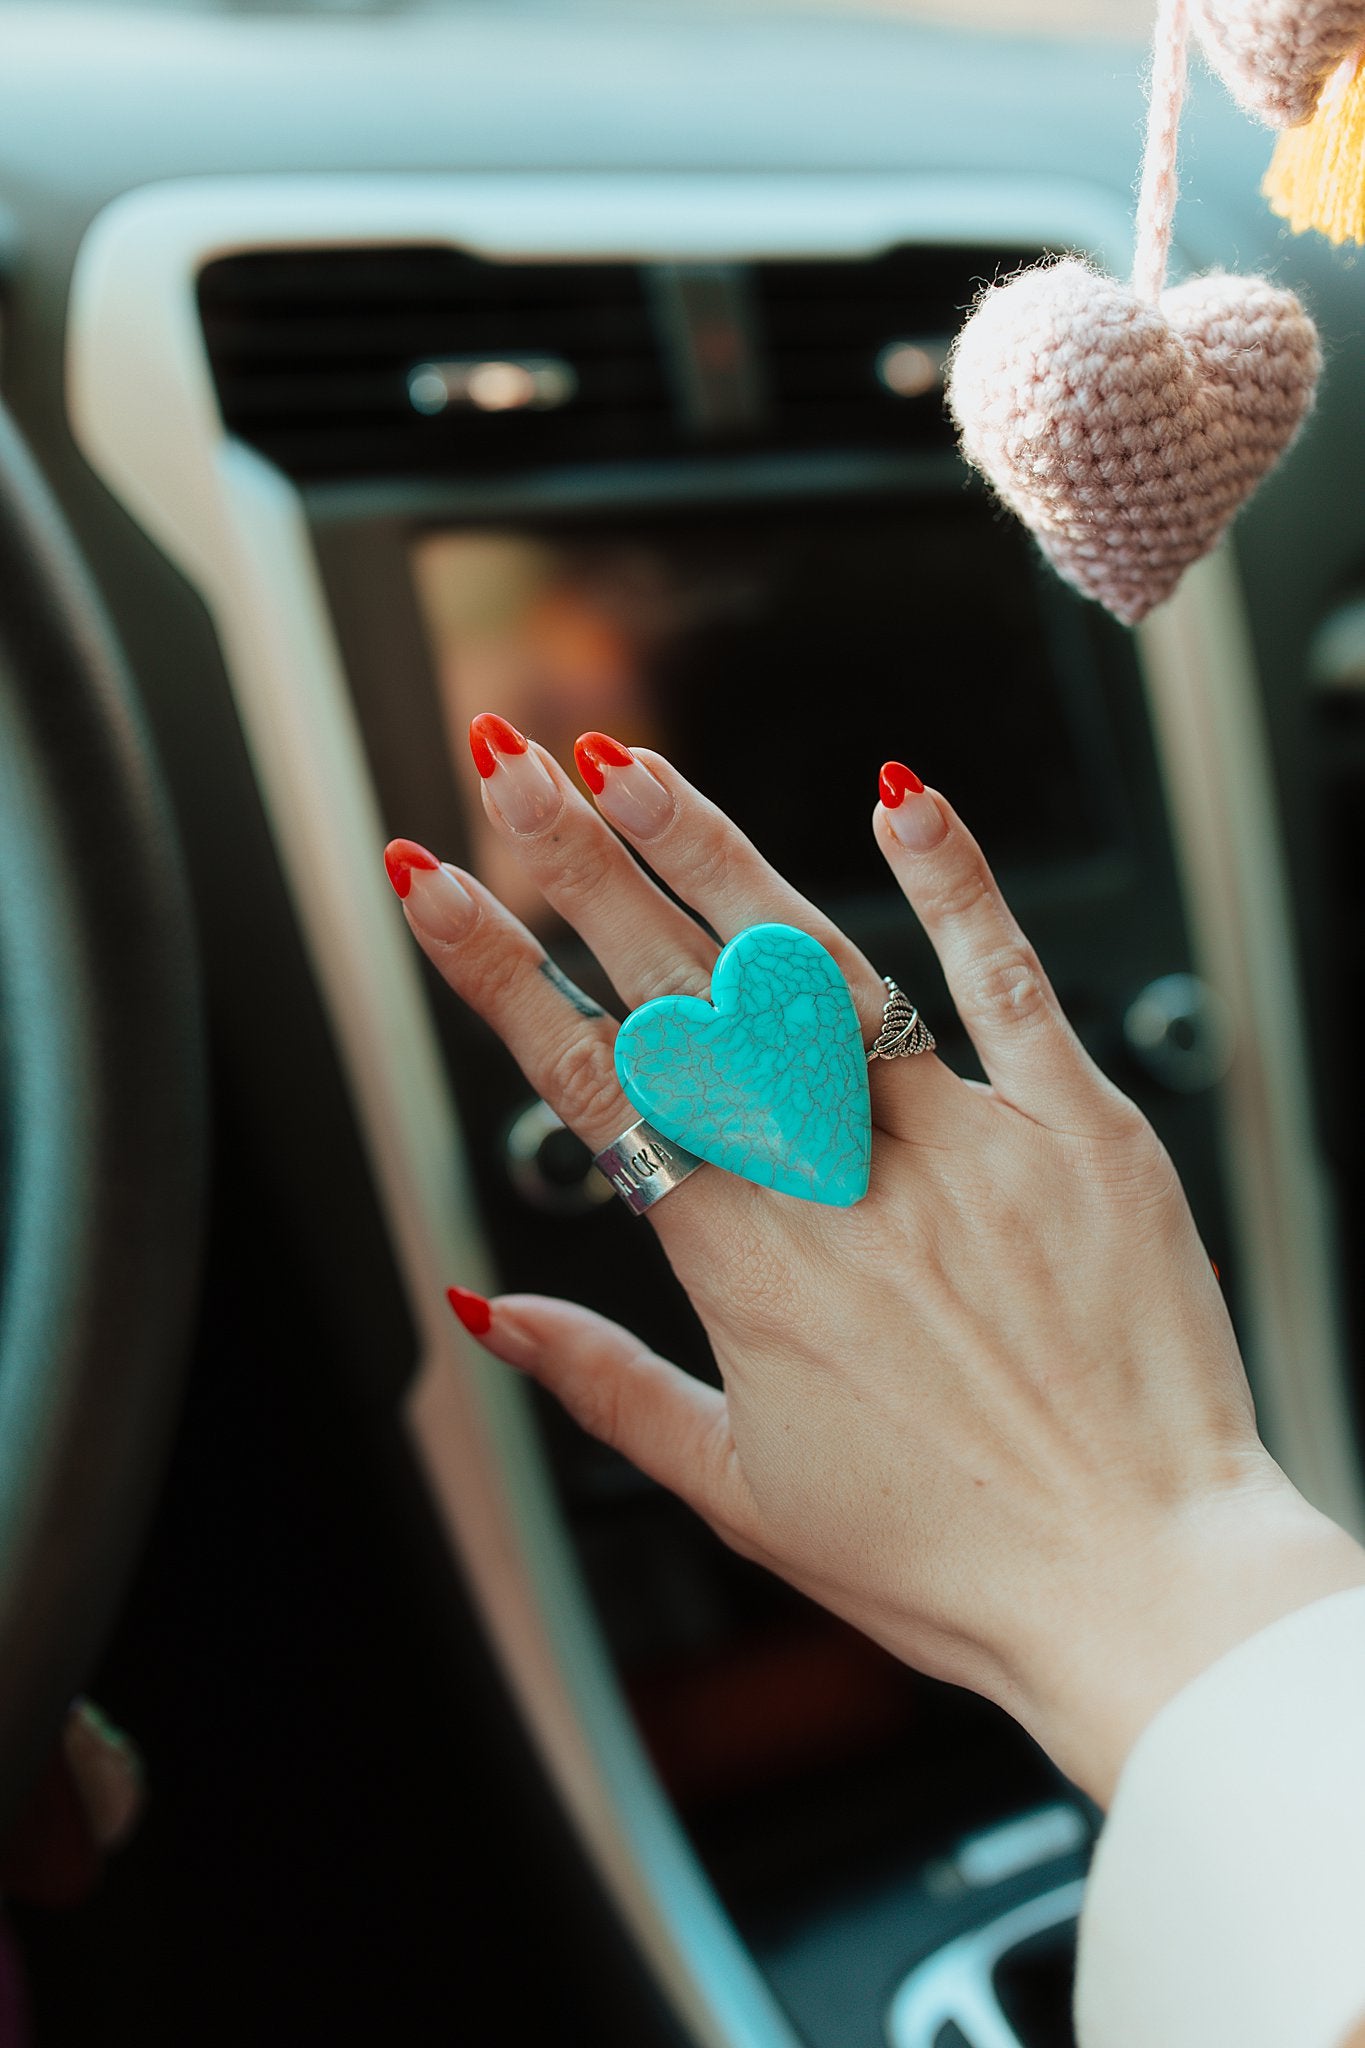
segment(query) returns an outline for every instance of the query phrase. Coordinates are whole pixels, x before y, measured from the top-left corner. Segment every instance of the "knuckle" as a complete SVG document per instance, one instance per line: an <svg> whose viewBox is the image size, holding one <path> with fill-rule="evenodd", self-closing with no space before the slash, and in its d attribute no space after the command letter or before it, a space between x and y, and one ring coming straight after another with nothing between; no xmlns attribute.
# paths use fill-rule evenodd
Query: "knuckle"
<svg viewBox="0 0 1365 2048"><path fill-rule="evenodd" d="M534 968L523 949L514 942L499 938L479 953L474 987L470 992L480 1008L495 1021L512 1008L524 995L529 981L534 979Z"/></svg>
<svg viewBox="0 0 1365 2048"><path fill-rule="evenodd" d="M1131 1099L1110 1083L1106 1083L1104 1091L1104 1126L1106 1134L1127 1144L1136 1152L1147 1156L1154 1162L1165 1158L1165 1152L1146 1115Z"/></svg>
<svg viewBox="0 0 1365 2048"><path fill-rule="evenodd" d="M694 959L680 964L676 949L665 947L650 952L640 963L627 999L641 1002L663 995L707 998L710 992L712 964L704 965ZM698 940L705 937L698 928Z"/></svg>
<svg viewBox="0 0 1365 2048"><path fill-rule="evenodd" d="M595 836L574 830L561 833L554 841L552 878L547 878L546 887L552 884L555 906L574 923L573 911L588 912L602 899L609 901L620 884L620 872L615 861L604 857L603 846Z"/></svg>
<svg viewBox="0 0 1365 2048"><path fill-rule="evenodd" d="M541 1076L541 1094L570 1127L590 1138L599 1138L628 1122L609 1050L598 1038L587 1034L564 1045L551 1058Z"/></svg>
<svg viewBox="0 0 1365 2048"><path fill-rule="evenodd" d="M726 894L736 875L740 851L734 830L728 820L718 817L700 823L694 833L687 854L688 891L704 897Z"/></svg>
<svg viewBox="0 0 1365 2048"><path fill-rule="evenodd" d="M1124 1133L1123 1148L1130 1162L1130 1171L1135 1179L1154 1185L1179 1187L1179 1177L1169 1153L1143 1114L1130 1104L1132 1127Z"/></svg>
<svg viewBox="0 0 1365 2048"><path fill-rule="evenodd" d="M985 952L973 962L969 971L966 992L969 1007L979 1014L994 1017L1015 1027L1033 1025L1054 1015L1055 1006L1051 988L1035 952L1025 942L1012 940Z"/></svg>
<svg viewBox="0 0 1365 2048"><path fill-rule="evenodd" d="M1124 1176L1160 1168L1167 1155L1148 1117L1128 1095L1083 1052L1085 1088L1077 1130L1096 1158L1105 1162L1107 1169L1115 1165Z"/></svg>
<svg viewBox="0 0 1365 2048"><path fill-rule="evenodd" d="M1119 1213L1127 1217L1135 1207L1158 1209L1166 1206L1172 1198L1182 1200L1179 1180L1169 1154L1143 1113L1115 1089L1111 1101L1106 1101L1103 1125L1086 1135L1080 1160L1090 1191L1113 1203Z"/></svg>
<svg viewBox="0 0 1365 2048"><path fill-rule="evenodd" d="M671 968L666 975L661 975L658 984L660 993L675 994L704 999L710 996L712 977L711 968L690 963L685 969Z"/></svg>
<svg viewBox="0 0 1365 2048"><path fill-rule="evenodd" d="M994 905L998 899L993 880L979 856L974 856L950 867L940 878L924 904L922 914L929 923L954 923L972 918L985 905Z"/></svg>

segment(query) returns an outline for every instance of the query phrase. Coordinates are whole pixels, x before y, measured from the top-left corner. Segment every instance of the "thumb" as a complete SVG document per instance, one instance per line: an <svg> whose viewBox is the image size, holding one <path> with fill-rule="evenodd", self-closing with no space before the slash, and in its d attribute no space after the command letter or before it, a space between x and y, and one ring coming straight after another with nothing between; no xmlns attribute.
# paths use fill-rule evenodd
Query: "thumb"
<svg viewBox="0 0 1365 2048"><path fill-rule="evenodd" d="M588 1308L560 1299L523 1294L487 1298L454 1286L447 1297L464 1327L495 1357L533 1378L556 1398L586 1432L622 1454L647 1475L680 1497L737 1547L744 1547L755 1512L737 1460L725 1395L654 1353L636 1336Z"/></svg>

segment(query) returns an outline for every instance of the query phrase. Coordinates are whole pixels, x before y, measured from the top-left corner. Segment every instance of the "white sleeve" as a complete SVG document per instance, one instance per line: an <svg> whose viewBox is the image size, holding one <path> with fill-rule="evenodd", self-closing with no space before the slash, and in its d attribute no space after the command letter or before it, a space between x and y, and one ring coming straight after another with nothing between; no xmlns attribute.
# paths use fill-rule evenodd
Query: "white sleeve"
<svg viewBox="0 0 1365 2048"><path fill-rule="evenodd" d="M1081 1922L1075 2013L1080 2048L1338 2048L1365 2013L1365 1589L1353 1589L1314 1603L1282 1619L1224 1656L1167 1704L1145 1730L1126 1763L1098 1846Z"/></svg>

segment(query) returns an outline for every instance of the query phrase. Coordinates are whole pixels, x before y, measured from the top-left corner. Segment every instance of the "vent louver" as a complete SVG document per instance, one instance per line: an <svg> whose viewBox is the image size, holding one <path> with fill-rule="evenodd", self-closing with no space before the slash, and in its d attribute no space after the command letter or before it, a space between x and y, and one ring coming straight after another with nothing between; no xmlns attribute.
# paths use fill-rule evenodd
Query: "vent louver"
<svg viewBox="0 0 1365 2048"><path fill-rule="evenodd" d="M951 444L940 375L942 357L984 282L1013 270L1038 252L944 247L901 247L873 259L767 262L754 266L753 278L774 438L790 447L931 447ZM916 377L915 351L923 358L924 377Z"/></svg>
<svg viewBox="0 0 1365 2048"><path fill-rule="evenodd" d="M445 248L350 248L335 250L292 249L227 256L206 266L199 279L199 310L223 416L228 429L301 481L386 475L478 474L657 453L674 445L674 418L641 273L630 265L594 263L498 264ZM477 358L506 361L551 359L569 365L571 395L550 409L492 410L457 404L433 418L414 405L409 377L424 364Z"/></svg>

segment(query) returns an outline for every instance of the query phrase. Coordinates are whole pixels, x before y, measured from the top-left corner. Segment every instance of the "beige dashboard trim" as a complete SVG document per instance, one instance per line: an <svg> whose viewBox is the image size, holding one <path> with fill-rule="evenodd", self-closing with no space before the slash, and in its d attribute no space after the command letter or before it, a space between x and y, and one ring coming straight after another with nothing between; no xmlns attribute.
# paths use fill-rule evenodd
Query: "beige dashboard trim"
<svg viewBox="0 0 1365 2048"><path fill-rule="evenodd" d="M411 944L381 872L379 811L298 493L276 469L223 433L195 308L195 275L216 254L281 245L448 242L500 257L825 255L877 250L899 240L1058 241L1122 264L1129 235L1123 198L1078 184L911 177L597 176L205 178L152 186L118 198L89 227L72 279L66 388L73 433L96 473L201 594L213 620L287 884L333 1028L424 1350L407 1415L430 1484L515 1696L613 1900L694 2041L704 2048L796 2048L795 2036L712 1891L642 1753L571 1554L519 1384L472 1352L443 1305L449 1278L477 1284L485 1263L456 1113ZM1261 1185L1237 1215L1248 1272L1257 1272L1255 1344L1269 1425L1283 1461L1331 1512L1353 1520L1359 1491L1343 1457L1343 1391L1326 1251L1301 1244L1323 1213L1319 1164L1307 1149L1301 1038L1265 1054L1294 986L1283 895L1277 888L1270 808L1256 810L1259 854L1231 826L1234 763L1218 753L1227 730L1237 735L1237 799L1268 789L1245 643L1226 570L1212 568L1142 637L1208 975L1230 995L1241 1025L1243 1089L1228 1100L1248 1128L1229 1139L1237 1174ZM1217 709L1181 712L1205 671L1217 677ZM1217 919L1256 907L1256 928L1241 949Z"/></svg>
<svg viewBox="0 0 1365 2048"><path fill-rule="evenodd" d="M1193 949L1203 974L1232 1010L1236 1051L1219 1095L1224 1179L1238 1261L1235 1281L1247 1309L1243 1336L1262 1432L1287 1472L1314 1503L1356 1534L1365 1534L1365 1507L1346 1377L1346 1352L1335 1266L1338 1240L1330 1182L1315 1145L1305 1019L1255 662L1232 552L1225 547L1187 574L1178 599L1155 612L1141 631L1141 652L1181 865Z"/></svg>

